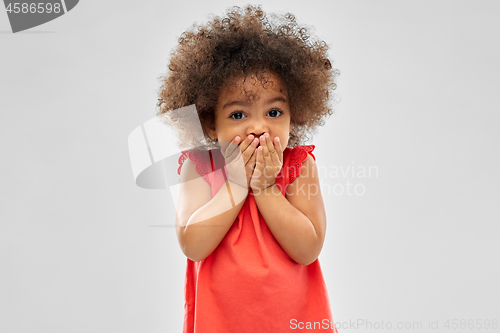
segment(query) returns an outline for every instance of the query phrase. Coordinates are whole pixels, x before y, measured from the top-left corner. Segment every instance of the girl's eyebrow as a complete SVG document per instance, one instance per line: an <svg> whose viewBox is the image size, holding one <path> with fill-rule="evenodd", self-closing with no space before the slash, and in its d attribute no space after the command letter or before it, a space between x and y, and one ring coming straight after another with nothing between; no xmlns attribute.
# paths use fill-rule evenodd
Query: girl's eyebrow
<svg viewBox="0 0 500 333"><path fill-rule="evenodd" d="M266 104L271 104L275 102L280 101L286 103L286 98L281 96L277 96L279 97L272 98L267 101Z"/></svg>
<svg viewBox="0 0 500 333"><path fill-rule="evenodd" d="M222 109L223 109L230 106L236 105L245 106L246 106L250 103L244 102L246 101L234 100L236 101L232 101L225 104ZM267 104L271 104L275 102L280 101L286 103L286 98L281 96L280 96L269 99L266 103Z"/></svg>
<svg viewBox="0 0 500 333"><path fill-rule="evenodd" d="M232 101L225 104L222 108L223 109L230 106L235 105L245 106L249 104L244 101L237 100L233 101Z"/></svg>

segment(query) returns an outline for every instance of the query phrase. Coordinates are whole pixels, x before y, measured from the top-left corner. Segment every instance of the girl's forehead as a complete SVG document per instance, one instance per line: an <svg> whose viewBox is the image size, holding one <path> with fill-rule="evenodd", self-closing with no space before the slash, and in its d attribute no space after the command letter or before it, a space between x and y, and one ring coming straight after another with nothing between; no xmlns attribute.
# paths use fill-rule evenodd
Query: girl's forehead
<svg viewBox="0 0 500 333"><path fill-rule="evenodd" d="M224 99L231 98L239 98L247 100L258 100L261 94L272 93L280 93L286 96L286 89L285 89L282 81L279 76L273 73L266 72L261 74L253 74L245 76L239 76L231 78L221 89L221 93L219 97Z"/></svg>

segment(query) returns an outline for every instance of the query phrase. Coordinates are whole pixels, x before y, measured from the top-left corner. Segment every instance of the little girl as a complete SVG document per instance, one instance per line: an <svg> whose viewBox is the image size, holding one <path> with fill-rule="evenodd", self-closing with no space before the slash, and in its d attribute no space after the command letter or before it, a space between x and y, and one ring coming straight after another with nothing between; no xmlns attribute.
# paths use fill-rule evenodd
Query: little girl
<svg viewBox="0 0 500 333"><path fill-rule="evenodd" d="M210 22L183 33L172 56L159 93L158 114L167 120L172 110L195 104L208 145L183 151L179 159L180 189L176 215L177 235L181 249L187 257L185 297L184 333L198 332L202 333L287 332L302 328L308 332L337 332L332 317L328 295L318 258L323 245L326 227L326 217L312 145L300 145L332 112L329 103L338 73L328 60L326 43L311 39L306 28L297 24L293 15L267 17L259 7L248 6L243 9L236 7L229 10L225 18L215 18ZM183 146L193 148L200 145L192 137L189 129L176 123Z"/></svg>

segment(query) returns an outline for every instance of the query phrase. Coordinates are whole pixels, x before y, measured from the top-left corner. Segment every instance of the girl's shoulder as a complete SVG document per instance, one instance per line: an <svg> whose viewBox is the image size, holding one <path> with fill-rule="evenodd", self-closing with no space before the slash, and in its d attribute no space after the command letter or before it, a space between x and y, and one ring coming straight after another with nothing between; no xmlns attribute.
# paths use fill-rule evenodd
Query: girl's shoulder
<svg viewBox="0 0 500 333"><path fill-rule="evenodd" d="M315 145L300 145L293 148L287 147L283 153L288 152L288 155L294 160L300 160L304 161L307 157L307 155L311 155L315 160L315 156L311 153L315 150Z"/></svg>
<svg viewBox="0 0 500 333"><path fill-rule="evenodd" d="M186 160L190 160L195 166L196 170L199 174L203 176L208 174L213 171L211 169L212 152L208 150L191 149L193 150L182 150L178 160L179 167L178 165L178 174L180 175L182 167Z"/></svg>
<svg viewBox="0 0 500 333"><path fill-rule="evenodd" d="M283 168L286 168L288 172L289 183L292 183L295 179L301 173L304 162L307 160L308 156L311 156L314 161L317 160L312 152L315 148L315 145L300 145L293 148L287 147L284 152L283 161Z"/></svg>
<svg viewBox="0 0 500 333"><path fill-rule="evenodd" d="M190 161L192 165L190 168L195 170L198 176L201 176L206 182L212 186L215 183L221 185L220 181L224 178L221 172L213 173L216 171L224 168L225 163L224 158L220 152L220 149L205 150L199 149L194 149L181 151L178 161L179 162L178 173L181 176L181 171L186 161Z"/></svg>

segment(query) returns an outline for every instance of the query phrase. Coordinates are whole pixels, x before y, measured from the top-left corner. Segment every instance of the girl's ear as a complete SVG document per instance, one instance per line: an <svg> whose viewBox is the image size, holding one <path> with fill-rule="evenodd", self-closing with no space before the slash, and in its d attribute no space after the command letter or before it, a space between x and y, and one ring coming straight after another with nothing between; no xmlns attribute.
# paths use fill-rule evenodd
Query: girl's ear
<svg viewBox="0 0 500 333"><path fill-rule="evenodd" d="M217 137L215 129L207 129L207 131L206 131L208 135L211 139L213 141L214 141L218 138Z"/></svg>

